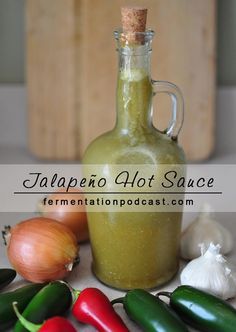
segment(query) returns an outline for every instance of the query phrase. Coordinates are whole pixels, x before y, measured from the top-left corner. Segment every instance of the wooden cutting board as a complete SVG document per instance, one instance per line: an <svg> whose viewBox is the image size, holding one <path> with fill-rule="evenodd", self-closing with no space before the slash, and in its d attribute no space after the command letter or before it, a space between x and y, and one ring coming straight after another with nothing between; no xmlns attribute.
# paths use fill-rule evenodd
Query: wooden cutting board
<svg viewBox="0 0 236 332"><path fill-rule="evenodd" d="M127 5L127 1L93 0L41 0L33 1L27 0L27 68L29 111L29 143L31 151L38 157L50 159L64 159L71 160L80 158L89 142L100 134L112 128L115 122L115 92L117 69L117 58L114 39L112 33L120 24L120 6ZM215 0L130 0L129 5L139 5L148 7L148 26L156 31L152 57L152 78L162 80L168 80L178 85L182 90L185 101L185 123L179 139L189 160L200 160L209 157L214 147L215 99L215 45L216 5ZM159 128L166 128L170 115L170 102L168 98L157 96L154 103L154 123Z"/></svg>

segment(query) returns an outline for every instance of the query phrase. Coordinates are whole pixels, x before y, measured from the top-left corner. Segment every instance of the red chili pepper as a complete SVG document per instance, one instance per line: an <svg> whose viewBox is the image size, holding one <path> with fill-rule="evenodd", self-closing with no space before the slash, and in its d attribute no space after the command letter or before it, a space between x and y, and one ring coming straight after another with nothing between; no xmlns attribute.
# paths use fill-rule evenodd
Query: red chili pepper
<svg viewBox="0 0 236 332"><path fill-rule="evenodd" d="M101 332L127 332L129 331L122 320L120 316L116 313L111 304L107 296L98 289L96 288L87 288L80 292L78 298L75 302L72 309L72 313L80 322L92 325L94 327Z"/></svg>
<svg viewBox="0 0 236 332"><path fill-rule="evenodd" d="M40 328L41 329L35 331L42 332L76 332L76 330L68 320L64 318L59 316L56 316L52 318L47 320ZM32 332L34 332L33 330Z"/></svg>
<svg viewBox="0 0 236 332"><path fill-rule="evenodd" d="M44 323L40 324L35 324L25 319L19 312L17 308L16 302L14 302L13 305L14 310L17 316L21 323L28 331L33 332L76 332L76 330L70 322L66 319L62 317L58 316L53 317L45 321Z"/></svg>

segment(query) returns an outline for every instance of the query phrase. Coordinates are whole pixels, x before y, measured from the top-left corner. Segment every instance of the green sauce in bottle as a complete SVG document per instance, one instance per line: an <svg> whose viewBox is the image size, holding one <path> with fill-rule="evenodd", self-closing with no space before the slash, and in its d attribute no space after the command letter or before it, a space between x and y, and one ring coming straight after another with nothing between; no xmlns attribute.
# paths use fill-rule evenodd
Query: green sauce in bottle
<svg viewBox="0 0 236 332"><path fill-rule="evenodd" d="M88 219L93 259L92 268L97 278L107 285L121 289L143 288L148 289L153 288L169 280L177 272L179 261L178 253L180 237L182 212L161 212L157 210L153 212L136 212L134 207L128 213L120 212L105 211L93 213L88 212ZM126 165L148 164L157 165L164 164L173 165L186 163L183 151L178 145L173 132L178 132L182 124L182 120L177 116L175 121L173 121L168 134L158 131L152 124L152 99L158 87L151 80L149 71L150 57L150 46L153 35L152 31L142 32L143 43L139 45L128 45L122 41L123 34L119 32L114 33L118 42L119 66L117 89L117 121L114 129L102 135L93 141L86 150L83 160L83 164L103 165L104 170L108 164L111 171L113 165L121 164ZM174 86L168 83L161 82L161 92L167 92L174 96Z"/></svg>

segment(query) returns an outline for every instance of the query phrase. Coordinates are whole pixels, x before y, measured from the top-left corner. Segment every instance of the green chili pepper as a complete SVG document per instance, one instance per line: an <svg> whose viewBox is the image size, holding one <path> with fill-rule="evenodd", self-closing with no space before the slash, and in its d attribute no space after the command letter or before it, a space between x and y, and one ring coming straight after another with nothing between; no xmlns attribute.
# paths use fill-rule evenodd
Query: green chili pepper
<svg viewBox="0 0 236 332"><path fill-rule="evenodd" d="M72 292L69 287L65 282L57 281L52 282L39 291L37 295L33 297L33 298L23 312L22 316L33 323L38 324L51 317L55 316L62 315L69 309L72 304ZM13 332L24 332L28 331L18 320L14 328Z"/></svg>
<svg viewBox="0 0 236 332"><path fill-rule="evenodd" d="M45 284L31 284L26 286L25 286L18 289L14 291L0 294L0 331L3 331L11 326L16 322L17 318L13 309L12 304L15 300L18 304L19 311L23 311L32 298L36 295L39 290L44 287Z"/></svg>
<svg viewBox="0 0 236 332"><path fill-rule="evenodd" d="M236 332L236 310L228 303L224 301L217 297L203 291L197 289L190 286L183 285L177 288L173 293L165 292L161 292L156 295L160 296L165 295L170 298L170 305L182 319L190 325L204 332Z"/></svg>
<svg viewBox="0 0 236 332"><path fill-rule="evenodd" d="M188 331L188 330L184 323L180 319L163 301L159 300L153 295L144 290L140 289L136 289L128 292L125 297L116 299L111 302L112 304L119 303L123 303L124 308L128 316L133 320L147 332L184 332Z"/></svg>
<svg viewBox="0 0 236 332"><path fill-rule="evenodd" d="M12 269L8 269L6 268L4 269L0 269L0 289L1 289L8 285L9 284L15 279L16 275L16 271Z"/></svg>

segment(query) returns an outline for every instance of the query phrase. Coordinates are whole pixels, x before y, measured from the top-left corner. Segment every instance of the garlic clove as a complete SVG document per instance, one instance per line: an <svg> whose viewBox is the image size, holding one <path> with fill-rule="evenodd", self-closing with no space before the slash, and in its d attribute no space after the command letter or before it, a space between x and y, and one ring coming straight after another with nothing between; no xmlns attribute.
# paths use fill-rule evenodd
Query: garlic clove
<svg viewBox="0 0 236 332"><path fill-rule="evenodd" d="M185 268L181 271L180 278L181 284L185 285L189 285L195 287L213 294L225 300L234 297L236 294L236 288L235 275L232 267L220 253L220 245L215 245L211 242L207 250L204 250L205 245L201 245L201 249L202 255L188 263Z"/></svg>
<svg viewBox="0 0 236 332"><path fill-rule="evenodd" d="M193 259L199 256L200 252L198 247L200 243L204 243L208 247L211 242L217 243L221 246L222 254L228 254L232 250L233 246L233 238L231 233L222 225L217 221L213 219L212 214L212 210L210 206L206 204L203 207L203 211L199 215L186 229L182 234L181 239L180 254L182 258L187 259Z"/></svg>

